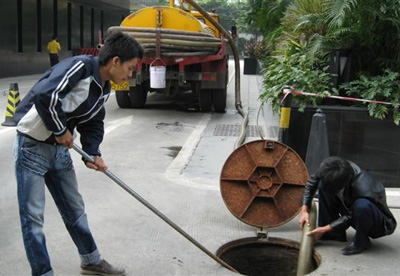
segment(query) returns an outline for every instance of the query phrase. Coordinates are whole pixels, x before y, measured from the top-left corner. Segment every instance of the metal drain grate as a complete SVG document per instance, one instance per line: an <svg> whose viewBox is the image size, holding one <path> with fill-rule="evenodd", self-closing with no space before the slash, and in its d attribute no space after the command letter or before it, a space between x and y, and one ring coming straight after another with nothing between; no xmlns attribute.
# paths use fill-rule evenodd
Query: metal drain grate
<svg viewBox="0 0 400 276"><path fill-rule="evenodd" d="M239 136L240 132L240 125L221 124L217 124L214 130L213 135L214 136L230 136L232 137ZM248 125L247 127L247 131L246 136L249 137L258 137L260 136L256 125Z"/></svg>

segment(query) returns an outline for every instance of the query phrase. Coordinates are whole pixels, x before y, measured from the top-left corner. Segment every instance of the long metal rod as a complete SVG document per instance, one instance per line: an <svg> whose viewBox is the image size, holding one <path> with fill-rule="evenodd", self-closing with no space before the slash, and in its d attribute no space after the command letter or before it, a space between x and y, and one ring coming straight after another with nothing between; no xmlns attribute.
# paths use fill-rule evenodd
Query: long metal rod
<svg viewBox="0 0 400 276"><path fill-rule="evenodd" d="M310 225L304 224L303 229L300 245L298 260L297 271L297 276L302 276L307 274L311 272L312 261L313 249L314 240L314 236L309 236L306 234L316 228L316 222L317 214L316 205L313 200L309 216Z"/></svg>
<svg viewBox="0 0 400 276"><path fill-rule="evenodd" d="M203 246L167 217L152 205L143 198L126 184L111 172L107 169L104 173L110 178L117 184L141 203L168 224L187 239L210 257L223 266L228 269L234 272L240 273L228 264L219 258ZM77 152L83 157L91 162L94 162L94 159L85 152L78 146L74 142L73 149Z"/></svg>

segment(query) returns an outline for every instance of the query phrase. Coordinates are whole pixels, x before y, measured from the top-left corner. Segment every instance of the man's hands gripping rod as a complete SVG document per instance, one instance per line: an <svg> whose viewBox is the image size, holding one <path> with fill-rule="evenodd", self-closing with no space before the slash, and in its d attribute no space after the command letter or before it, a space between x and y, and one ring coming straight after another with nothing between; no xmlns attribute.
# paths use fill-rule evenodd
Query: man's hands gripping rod
<svg viewBox="0 0 400 276"><path fill-rule="evenodd" d="M99 156L91 156L87 155L88 159L85 155L85 164L88 168L96 170L96 171L105 172L108 168L105 163L103 159ZM74 138L70 131L68 129L64 134L60 136L56 136L55 138L58 144L62 145L70 149L74 147Z"/></svg>

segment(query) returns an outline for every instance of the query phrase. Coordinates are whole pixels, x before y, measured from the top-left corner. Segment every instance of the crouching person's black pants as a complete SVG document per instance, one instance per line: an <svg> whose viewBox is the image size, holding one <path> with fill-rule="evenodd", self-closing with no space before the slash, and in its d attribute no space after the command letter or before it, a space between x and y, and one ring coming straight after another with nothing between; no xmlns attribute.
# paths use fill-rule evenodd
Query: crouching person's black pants
<svg viewBox="0 0 400 276"><path fill-rule="evenodd" d="M318 193L319 201L318 226L324 226L331 223L342 215L346 215L351 213L351 225L356 231L355 235L351 241L358 247L366 247L369 242L369 237L374 238L378 238L385 235L385 229L384 225L385 221L385 216L381 210L371 201L365 198L358 198L348 210L339 199L338 197L328 194L321 189L320 188ZM346 241L346 231L347 227L339 228L335 229L324 235L326 239L330 239L342 241Z"/></svg>

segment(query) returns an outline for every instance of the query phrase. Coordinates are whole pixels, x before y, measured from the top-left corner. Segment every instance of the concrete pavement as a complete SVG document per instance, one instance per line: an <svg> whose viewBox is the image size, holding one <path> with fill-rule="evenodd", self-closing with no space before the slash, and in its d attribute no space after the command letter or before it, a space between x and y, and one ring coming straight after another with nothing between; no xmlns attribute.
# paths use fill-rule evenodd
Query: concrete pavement
<svg viewBox="0 0 400 276"><path fill-rule="evenodd" d="M400 235L398 230L392 235L372 241L373 247L363 254L351 256L342 256L339 250L348 244L330 241L321 241L317 243L315 249L321 256L321 266L310 275L400 275L400 268L396 262L400 253ZM219 191L219 177L224 162L232 151L236 137L216 135L216 130L219 124L238 124L241 120L233 109L224 114L214 114L204 131L202 136L192 156L183 170L181 181L186 183L193 182L193 186ZM261 78L256 76L242 75L242 94L243 104L249 115L249 126L256 126L256 118L259 105L258 96L261 91ZM268 230L271 237L283 238L299 242L301 237L297 222L298 217L282 226ZM278 136L278 119L272 112L269 106L265 106L259 124L263 125L265 138L276 140ZM388 201L396 218L400 221L399 198L399 189L387 189ZM238 236L242 237L255 237L255 229L250 230L246 226ZM348 229L348 240L351 240L354 230ZM246 143L260 137L247 137ZM221 243L227 240L236 240L232 235L230 239L221 239Z"/></svg>

